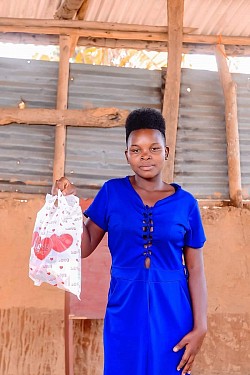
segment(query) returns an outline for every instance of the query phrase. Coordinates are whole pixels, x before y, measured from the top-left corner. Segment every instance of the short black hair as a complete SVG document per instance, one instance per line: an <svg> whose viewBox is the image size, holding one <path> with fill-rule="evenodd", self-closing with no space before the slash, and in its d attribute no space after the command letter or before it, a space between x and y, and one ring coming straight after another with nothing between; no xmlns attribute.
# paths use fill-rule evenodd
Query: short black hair
<svg viewBox="0 0 250 375"><path fill-rule="evenodd" d="M133 110L128 116L126 120L125 126L126 132L126 144L129 136L132 131L142 129L154 129L159 130L162 134L165 141L165 131L166 127L165 125L165 121L161 113L155 109L151 108L138 108L140 109Z"/></svg>

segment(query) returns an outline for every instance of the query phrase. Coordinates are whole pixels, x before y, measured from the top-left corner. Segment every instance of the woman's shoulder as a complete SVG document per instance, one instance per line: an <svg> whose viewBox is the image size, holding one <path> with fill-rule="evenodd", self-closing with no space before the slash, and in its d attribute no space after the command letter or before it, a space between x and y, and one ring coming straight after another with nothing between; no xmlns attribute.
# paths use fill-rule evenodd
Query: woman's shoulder
<svg viewBox="0 0 250 375"><path fill-rule="evenodd" d="M178 192L178 197L185 200L190 203L193 204L195 204L197 201L194 195L190 192L186 190L180 185L176 183L175 183L170 184L174 187L176 192Z"/></svg>
<svg viewBox="0 0 250 375"><path fill-rule="evenodd" d="M113 189L118 190L116 189L121 189L126 186L126 183L127 177L122 177L120 178L113 178L106 181L103 186L104 186L109 190Z"/></svg>
<svg viewBox="0 0 250 375"><path fill-rule="evenodd" d="M124 184L124 183L127 179L127 177L122 177L118 178L112 178L106 181L105 184L107 184L111 186L114 185L120 184Z"/></svg>

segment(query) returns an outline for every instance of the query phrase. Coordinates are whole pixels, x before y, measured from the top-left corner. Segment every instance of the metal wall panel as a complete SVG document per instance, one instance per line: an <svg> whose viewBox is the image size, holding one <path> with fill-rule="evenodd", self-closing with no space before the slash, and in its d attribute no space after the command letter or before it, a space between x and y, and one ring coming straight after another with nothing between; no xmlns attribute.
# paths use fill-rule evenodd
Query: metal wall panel
<svg viewBox="0 0 250 375"><path fill-rule="evenodd" d="M84 128L69 127L67 130L67 142L66 175L74 182L78 189L79 195L86 197L91 197L95 196L97 192L106 180L113 178L122 177L131 173L129 166L126 161L124 153L125 149L125 142L124 129L120 128L102 129Z"/></svg>
<svg viewBox="0 0 250 375"><path fill-rule="evenodd" d="M195 28L194 33L202 35L220 35L249 36L250 32L249 13L250 15L250 4L249 0L219 0L215 1L193 0L185 0L184 5L184 27L191 27ZM120 23L124 23L140 25L167 26L167 9L166 0L89 0L85 20L90 21ZM30 0L10 0L8 1L1 1L1 17L37 18L40 19L53 19L56 10L60 1L56 0L28 1Z"/></svg>
<svg viewBox="0 0 250 375"><path fill-rule="evenodd" d="M58 62L53 62L30 60L20 59L0 58L0 84L1 88L0 93L0 107L18 107L18 104L22 98L26 103L27 108L55 108L56 104L58 69Z"/></svg>
<svg viewBox="0 0 250 375"><path fill-rule="evenodd" d="M46 193L50 191L53 167L54 141L54 127L43 125L36 126L16 125L0 126L0 191L12 191L30 193Z"/></svg>
<svg viewBox="0 0 250 375"><path fill-rule="evenodd" d="M181 90L176 152L175 171L175 181L182 185L182 187L193 193L196 197L203 198L228 198L228 185L227 166L226 141L224 111L224 100L218 74L217 72L201 71L186 69L182 69L182 75Z"/></svg>
<svg viewBox="0 0 250 375"><path fill-rule="evenodd" d="M122 68L99 66L71 64L70 75L71 79L69 89L69 108L115 107L132 110L141 107L153 107L160 110L161 106L161 71L149 71L141 69ZM131 171L124 157L125 143L125 132L124 128L113 128L109 129L91 128L80 128L68 127L67 132L66 173L79 188L79 193L84 196L89 197L95 195L97 191L107 179L117 177L122 177L132 172Z"/></svg>
<svg viewBox="0 0 250 375"><path fill-rule="evenodd" d="M237 97L238 111L239 133L240 145L241 167L241 173L243 192L243 198L250 198L250 75L244 74L233 74L233 79L237 85Z"/></svg>
<svg viewBox="0 0 250 375"><path fill-rule="evenodd" d="M199 198L228 198L228 186L226 144L224 113L224 102L218 74L214 72L183 69L182 77L175 171L175 181ZM138 107L147 106L161 109L161 72L136 69L114 68L99 66L72 64L70 68L69 108L88 108L106 106L114 106L131 110ZM54 126L27 126L14 124L0 127L0 191L21 191L27 193L44 193L51 189L54 147ZM70 177L74 183L80 186L80 193L86 197L94 196L105 180L114 177L120 177L131 173L124 156L125 136L123 128L103 129L68 127L66 149L66 175ZM17 106L21 97L26 103L27 107L34 108L39 107L55 108L58 67L57 63L51 62L4 59L0 59L1 78L0 107ZM249 76L236 73L235 78L238 85L238 101L242 180L245 198L249 197L250 176L249 147L250 136L249 121Z"/></svg>
<svg viewBox="0 0 250 375"><path fill-rule="evenodd" d="M161 107L161 73L157 71L148 71L140 69L114 68L99 66L71 64L70 69L69 102L69 108L87 108L108 106L129 109L133 109L140 106ZM54 126L29 126L12 124L0 128L0 191L19 191L27 193L44 193L50 191L52 176L54 145ZM92 129L68 127L67 132L66 165L66 175L70 176L74 175L74 181L81 186L79 191L86 196L93 196L107 178L123 175L129 172L123 153L125 147L124 128L108 129ZM1 76L0 107L17 107L21 99L25 101L27 108L55 108L58 70L58 63L51 62L8 59L0 59L0 66Z"/></svg>
<svg viewBox="0 0 250 375"><path fill-rule="evenodd" d="M143 69L125 68L92 65L76 64L70 64L70 71L69 98L68 107L72 109L78 109L98 107L117 107L130 110L144 106L153 107L161 110L161 71L151 71Z"/></svg>
<svg viewBox="0 0 250 375"><path fill-rule="evenodd" d="M52 180L54 145L54 126L34 126L17 125L13 125L0 126L0 191L19 191L27 193L44 193L49 192ZM27 108L55 108L56 103L58 68L58 63L56 62L0 58L0 83L1 87L0 94L0 107L13 107L18 108L18 104L23 100Z"/></svg>

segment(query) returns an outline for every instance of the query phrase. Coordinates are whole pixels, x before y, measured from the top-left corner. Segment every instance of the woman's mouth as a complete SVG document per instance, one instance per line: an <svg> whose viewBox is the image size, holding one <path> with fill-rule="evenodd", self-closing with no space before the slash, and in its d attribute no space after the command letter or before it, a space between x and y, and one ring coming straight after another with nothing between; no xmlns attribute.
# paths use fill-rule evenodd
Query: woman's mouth
<svg viewBox="0 0 250 375"><path fill-rule="evenodd" d="M141 165L139 168L145 171L149 171L149 170L153 169L154 166L152 165Z"/></svg>

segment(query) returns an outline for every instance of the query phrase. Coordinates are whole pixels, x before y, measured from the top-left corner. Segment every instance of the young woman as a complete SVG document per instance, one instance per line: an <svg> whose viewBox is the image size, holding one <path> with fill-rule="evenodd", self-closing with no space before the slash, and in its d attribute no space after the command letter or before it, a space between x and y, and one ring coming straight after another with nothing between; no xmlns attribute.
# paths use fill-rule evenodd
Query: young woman
<svg viewBox="0 0 250 375"><path fill-rule="evenodd" d="M165 139L165 123L161 114L156 110L145 108L130 112L126 122L126 136L127 148L125 152L126 158L134 173L132 176L110 180L105 183L90 206L85 213L87 219L82 238L82 256L87 258L94 250L108 231L108 243L112 258L111 279L104 325L104 375L163 375L190 374L195 357L201 346L207 330L206 313L206 288L203 263L202 248L205 238L197 202L191 194L185 191L177 184L167 184L162 179L162 170L169 151ZM59 188L65 194L75 193L75 187L64 177L57 181L52 191L55 194Z"/></svg>

